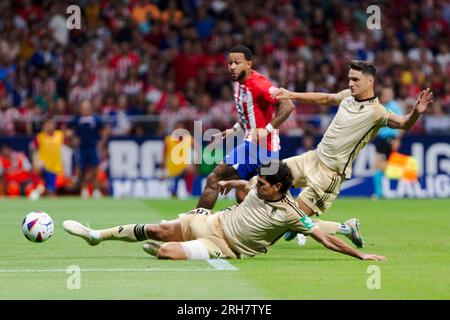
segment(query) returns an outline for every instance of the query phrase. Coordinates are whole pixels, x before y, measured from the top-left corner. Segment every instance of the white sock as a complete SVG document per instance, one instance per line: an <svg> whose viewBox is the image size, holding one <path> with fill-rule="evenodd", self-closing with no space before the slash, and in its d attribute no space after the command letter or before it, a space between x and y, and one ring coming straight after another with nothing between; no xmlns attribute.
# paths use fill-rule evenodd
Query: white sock
<svg viewBox="0 0 450 320"><path fill-rule="evenodd" d="M100 231L96 230L91 230L90 233L90 237L96 240L101 240L101 235Z"/></svg>
<svg viewBox="0 0 450 320"><path fill-rule="evenodd" d="M341 222L339 229L337 233L339 234L343 234L346 235L351 233L351 229L346 224L342 223Z"/></svg>

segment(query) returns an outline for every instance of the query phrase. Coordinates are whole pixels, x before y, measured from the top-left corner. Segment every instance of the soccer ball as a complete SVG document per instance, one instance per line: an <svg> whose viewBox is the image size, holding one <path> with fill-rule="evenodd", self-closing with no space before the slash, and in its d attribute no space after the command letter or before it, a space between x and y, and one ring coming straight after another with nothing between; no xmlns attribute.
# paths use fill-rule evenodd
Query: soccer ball
<svg viewBox="0 0 450 320"><path fill-rule="evenodd" d="M23 220L22 223L22 231L24 235L29 241L34 242L43 242L47 240L52 236L54 229L54 225L52 220L50 216L44 212L40 211L30 212Z"/></svg>

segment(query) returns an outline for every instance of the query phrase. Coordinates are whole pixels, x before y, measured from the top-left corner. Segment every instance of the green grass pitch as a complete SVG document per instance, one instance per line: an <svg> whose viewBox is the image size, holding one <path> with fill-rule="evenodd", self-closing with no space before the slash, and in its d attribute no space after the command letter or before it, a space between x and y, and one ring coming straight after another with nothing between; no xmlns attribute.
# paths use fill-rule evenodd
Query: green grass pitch
<svg viewBox="0 0 450 320"><path fill-rule="evenodd" d="M253 258L229 261L236 270L219 270L206 261L159 261L142 251L142 243L106 242L92 248L82 240L64 233L62 222L66 219L75 219L94 228L101 228L130 223L148 223L175 218L177 214L192 208L197 200L117 200L113 199L85 200L74 198L58 198L31 202L27 200L0 200L0 299L289 299L450 299L450 200L414 199L373 201L365 199L339 198L323 219L344 221L352 217L359 217L366 244L364 251L387 255L387 261L380 262L362 261L327 250L309 238L305 247L299 247L294 241L288 242L281 240L269 249L268 254ZM28 242L22 234L20 224L24 216L32 210L46 211L55 221L55 233L49 241L39 244ZM65 272L70 265L81 267L80 289L68 289L67 284L73 274ZM367 284L371 265L379 266L380 288L369 290ZM223 200L217 204L216 209L224 208L231 203Z"/></svg>

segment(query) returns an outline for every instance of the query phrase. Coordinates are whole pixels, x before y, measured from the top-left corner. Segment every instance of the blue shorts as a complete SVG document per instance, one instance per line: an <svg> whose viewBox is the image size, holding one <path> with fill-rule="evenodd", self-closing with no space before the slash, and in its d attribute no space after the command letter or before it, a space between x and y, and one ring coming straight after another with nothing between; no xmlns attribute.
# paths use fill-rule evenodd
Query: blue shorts
<svg viewBox="0 0 450 320"><path fill-rule="evenodd" d="M99 159L97 151L95 149L93 150L80 150L80 165L81 169L83 169L87 167L97 167L99 163Z"/></svg>
<svg viewBox="0 0 450 320"><path fill-rule="evenodd" d="M279 152L273 152L266 149L248 141L243 141L245 142L238 146L225 156L224 161L227 164L233 166L236 170L238 174L241 179L248 180L257 174L257 170L261 164L261 163L265 163L272 159L279 159Z"/></svg>
<svg viewBox="0 0 450 320"><path fill-rule="evenodd" d="M44 169L42 169L42 176L44 180L45 184L45 189L46 187L47 192L54 193L56 192L56 182L57 174L46 170Z"/></svg>

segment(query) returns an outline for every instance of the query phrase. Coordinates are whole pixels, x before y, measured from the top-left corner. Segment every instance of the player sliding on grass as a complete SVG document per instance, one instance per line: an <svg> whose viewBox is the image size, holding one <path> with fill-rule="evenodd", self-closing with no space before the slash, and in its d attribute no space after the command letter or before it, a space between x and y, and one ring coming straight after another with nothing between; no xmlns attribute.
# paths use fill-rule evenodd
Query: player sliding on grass
<svg viewBox="0 0 450 320"><path fill-rule="evenodd" d="M316 150L310 151L301 155L292 157L284 160L293 172L294 186L304 188L296 200L299 208L309 216L314 214L319 215L329 209L339 193L341 185L345 178L351 179L352 164L360 151L377 133L380 128L386 126L391 128L407 130L412 127L422 113L426 111L427 107L432 101L432 92L428 89L422 91L412 111L404 116L397 115L386 110L374 94L374 85L376 70L372 64L364 61L352 60L348 76L349 80L349 88L336 94L320 93L294 93L282 88L277 91L276 96L279 100L288 99L296 99L302 102L319 105L334 105L339 104L338 112L326 131ZM345 224L325 221L316 221L320 228L331 234L339 233L348 234L348 225L355 230L359 230L359 221L354 219ZM296 235L288 232L285 237L288 241ZM362 237L359 243L354 241L357 237L352 240L359 247L363 246Z"/></svg>
<svg viewBox="0 0 450 320"><path fill-rule="evenodd" d="M267 253L267 247L274 243L288 230L298 232L309 235L329 249L364 260L384 260L383 256L372 254L366 254L350 247L334 236L328 234L315 225L305 213L299 209L288 191L292 184L293 178L291 170L285 164L276 160L272 161L258 169L258 176L252 179L251 183L244 180L220 181L219 186L221 193L227 193L233 188L238 189L246 195L243 202L213 214L211 211L201 208L180 215L178 219L156 224L130 224L103 230L92 230L75 221L68 220L63 223L64 229L71 234L83 238L91 245L96 245L105 240L119 240L133 242L151 239L166 242L161 245L150 241L144 245L144 250L148 253L161 259L173 259L177 260L190 259L231 258L251 257L259 253ZM264 168L273 168L275 165L278 169L275 174L263 175Z"/></svg>

